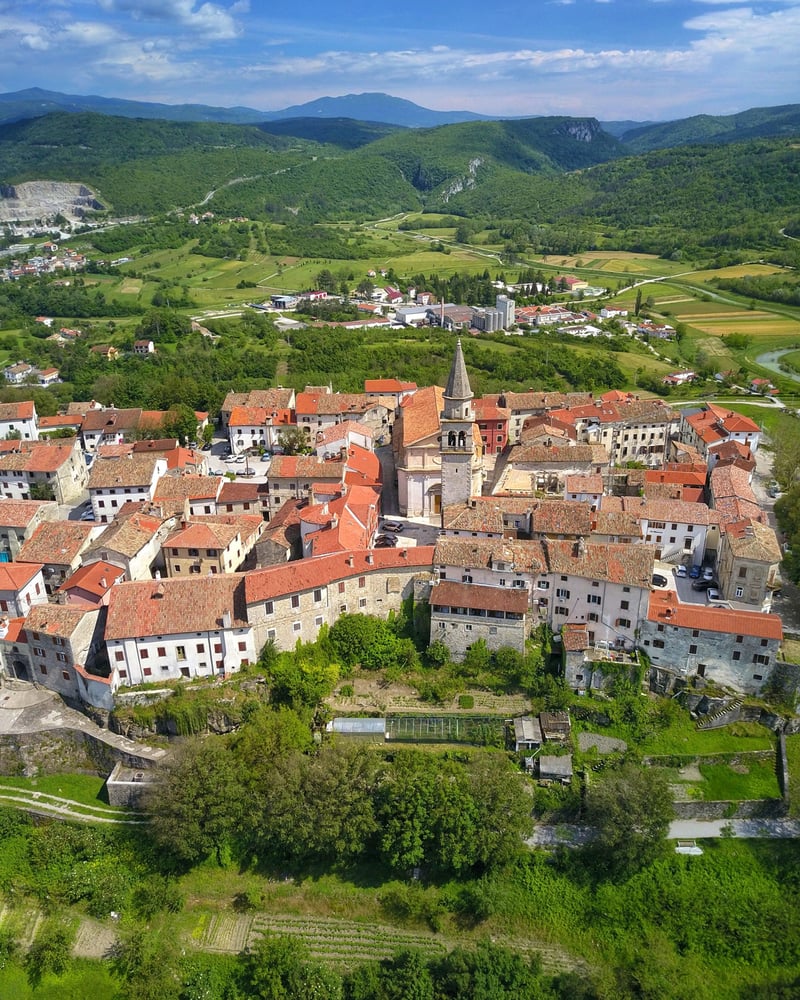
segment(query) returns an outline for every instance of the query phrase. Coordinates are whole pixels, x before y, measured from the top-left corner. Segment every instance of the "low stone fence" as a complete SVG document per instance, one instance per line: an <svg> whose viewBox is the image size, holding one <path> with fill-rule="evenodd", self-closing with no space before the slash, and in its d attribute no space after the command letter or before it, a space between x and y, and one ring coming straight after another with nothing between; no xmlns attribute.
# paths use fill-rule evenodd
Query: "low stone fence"
<svg viewBox="0 0 800 1000"><path fill-rule="evenodd" d="M782 799L766 799L768 800L720 801L702 801L674 802L675 820L712 820L758 818L777 818L784 817L788 811L787 803Z"/></svg>
<svg viewBox="0 0 800 1000"><path fill-rule="evenodd" d="M139 755L132 750L126 750L80 730L51 730L36 733L0 734L0 775L21 775L50 774L74 771L107 775L119 761L129 767L143 769L153 768L155 762L152 756Z"/></svg>

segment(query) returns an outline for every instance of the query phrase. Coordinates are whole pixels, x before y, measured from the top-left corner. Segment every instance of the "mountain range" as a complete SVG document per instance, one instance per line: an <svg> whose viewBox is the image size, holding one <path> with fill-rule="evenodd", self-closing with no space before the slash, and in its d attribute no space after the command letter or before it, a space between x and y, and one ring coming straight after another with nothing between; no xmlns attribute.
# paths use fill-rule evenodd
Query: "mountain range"
<svg viewBox="0 0 800 1000"><path fill-rule="evenodd" d="M337 120L363 123L366 127L354 144L380 137L397 128L431 128L443 125L482 121L519 120L514 118L478 114L470 111L435 111L406 100L381 93L350 94L338 97L325 97L276 111L264 111L247 107L226 108L195 104L172 105L95 96L70 95L38 88L0 94L0 125L43 116L55 112L81 113L90 112L120 117L171 121L259 125L272 134L292 135L320 142L329 142ZM602 129L622 142L632 152L708 142L721 144L755 138L792 135L800 131L800 105L786 105L773 108L757 108L726 116L701 115L669 122L600 121Z"/></svg>

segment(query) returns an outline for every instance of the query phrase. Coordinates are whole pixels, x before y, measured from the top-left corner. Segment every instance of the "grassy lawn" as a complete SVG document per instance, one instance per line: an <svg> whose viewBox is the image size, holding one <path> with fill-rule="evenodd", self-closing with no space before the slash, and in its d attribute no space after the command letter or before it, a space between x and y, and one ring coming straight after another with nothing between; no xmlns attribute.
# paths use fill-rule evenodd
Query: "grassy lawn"
<svg viewBox="0 0 800 1000"><path fill-rule="evenodd" d="M0 997L16 1000L85 1000L90 997L94 1000L111 1000L118 995L119 983L112 977L107 963L80 959L74 962L64 975L60 976L46 974L36 988L32 987L22 966L16 963L10 963L0 969Z"/></svg>
<svg viewBox="0 0 800 1000"><path fill-rule="evenodd" d="M754 760L735 767L717 763L713 765L700 764L699 769L704 779L700 787L704 799L708 801L730 800L773 799L781 798L773 760Z"/></svg>
<svg viewBox="0 0 800 1000"><path fill-rule="evenodd" d="M697 730L687 713L667 728L654 733L640 745L641 753L648 755L668 755L673 754L702 755L771 749L774 745L774 736L769 730L757 723L736 723L719 729L707 730Z"/></svg>
<svg viewBox="0 0 800 1000"><path fill-rule="evenodd" d="M105 779L95 775L67 774L44 775L34 778L10 777L0 776L0 785L4 785L73 800L88 805L109 805L104 789Z"/></svg>

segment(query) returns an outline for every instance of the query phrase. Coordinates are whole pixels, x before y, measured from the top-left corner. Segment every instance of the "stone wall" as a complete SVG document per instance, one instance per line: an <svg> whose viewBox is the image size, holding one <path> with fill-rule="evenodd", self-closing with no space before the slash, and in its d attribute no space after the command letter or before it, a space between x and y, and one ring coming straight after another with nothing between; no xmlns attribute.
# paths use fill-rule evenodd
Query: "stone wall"
<svg viewBox="0 0 800 1000"><path fill-rule="evenodd" d="M86 771L100 775L107 775L119 761L132 768L153 768L153 760L119 749L98 739L91 734L76 730L55 730L37 733L0 734L0 775L27 775L61 773L71 771Z"/></svg>
<svg viewBox="0 0 800 1000"><path fill-rule="evenodd" d="M695 801L674 803L675 820L714 820L756 818L779 818L786 815L787 807L784 801L780 799L733 801Z"/></svg>

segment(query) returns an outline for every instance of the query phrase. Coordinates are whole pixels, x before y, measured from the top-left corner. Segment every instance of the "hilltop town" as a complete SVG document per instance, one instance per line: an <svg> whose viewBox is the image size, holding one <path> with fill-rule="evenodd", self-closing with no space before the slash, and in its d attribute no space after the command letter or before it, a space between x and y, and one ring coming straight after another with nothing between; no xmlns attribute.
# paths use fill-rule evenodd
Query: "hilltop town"
<svg viewBox="0 0 800 1000"><path fill-rule="evenodd" d="M771 606L780 582L781 546L753 487L762 431L753 420L714 403L675 410L664 402L624 393L513 392L474 398L459 341L446 387L418 385L389 378L367 380L362 393L341 394L325 386L229 392L214 430L206 413L196 413L195 439L181 446L176 438L158 436L165 413L73 402L62 415L40 418L32 401L0 405L0 536L4 556L0 656L6 676L51 689L72 703L110 712L120 691L139 684L230 676L255 661L268 641L283 650L314 639L345 612L385 617L411 598L430 606L430 643L443 642L456 662L480 639L493 652L507 646L522 653L533 632L545 625L561 648L565 683L577 693L602 689L621 663L646 662L645 687L662 694L709 683L736 695L796 694L800 673L781 659L782 622Z"/></svg>

